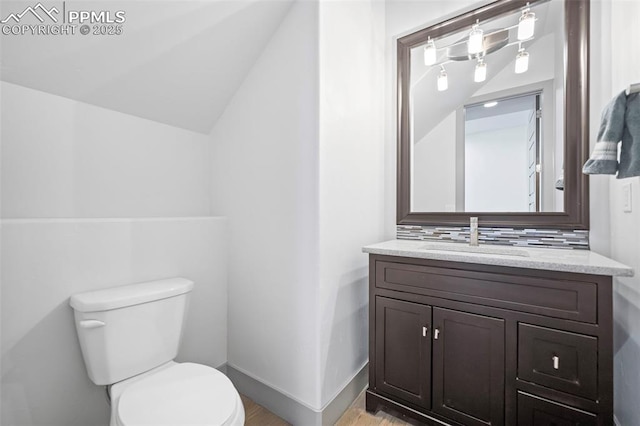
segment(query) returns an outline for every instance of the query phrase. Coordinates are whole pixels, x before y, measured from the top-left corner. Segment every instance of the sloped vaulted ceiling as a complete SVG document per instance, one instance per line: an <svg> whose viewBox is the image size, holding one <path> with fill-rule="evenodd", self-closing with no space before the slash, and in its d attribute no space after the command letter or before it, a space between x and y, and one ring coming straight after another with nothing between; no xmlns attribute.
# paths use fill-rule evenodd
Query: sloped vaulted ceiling
<svg viewBox="0 0 640 426"><path fill-rule="evenodd" d="M1 80L8 82L201 133L209 133L217 120L289 10L293 0L171 1L52 1L42 0L43 6L60 10L125 11L126 17L121 35L82 35L78 31L73 35L0 35ZM11 13L19 13L27 7L37 5L37 1L1 2L0 19L4 19ZM24 15L21 24L38 24L37 17Z"/></svg>

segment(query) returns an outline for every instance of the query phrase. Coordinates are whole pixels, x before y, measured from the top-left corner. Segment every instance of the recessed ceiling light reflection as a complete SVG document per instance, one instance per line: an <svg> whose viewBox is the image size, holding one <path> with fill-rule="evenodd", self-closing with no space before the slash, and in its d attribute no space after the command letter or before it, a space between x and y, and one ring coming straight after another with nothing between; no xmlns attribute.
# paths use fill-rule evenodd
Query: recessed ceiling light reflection
<svg viewBox="0 0 640 426"><path fill-rule="evenodd" d="M498 103L497 101L490 101L492 102L488 102L484 104L484 107L487 108L495 107Z"/></svg>

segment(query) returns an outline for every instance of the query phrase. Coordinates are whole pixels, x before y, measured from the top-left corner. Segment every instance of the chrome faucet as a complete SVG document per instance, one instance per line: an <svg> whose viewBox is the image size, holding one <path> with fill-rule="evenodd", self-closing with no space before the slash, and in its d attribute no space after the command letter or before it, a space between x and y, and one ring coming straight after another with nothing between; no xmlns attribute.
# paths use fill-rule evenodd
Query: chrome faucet
<svg viewBox="0 0 640 426"><path fill-rule="evenodd" d="M469 242L470 246L477 246L479 245L478 240L478 218L476 217L471 217L470 220L470 233Z"/></svg>

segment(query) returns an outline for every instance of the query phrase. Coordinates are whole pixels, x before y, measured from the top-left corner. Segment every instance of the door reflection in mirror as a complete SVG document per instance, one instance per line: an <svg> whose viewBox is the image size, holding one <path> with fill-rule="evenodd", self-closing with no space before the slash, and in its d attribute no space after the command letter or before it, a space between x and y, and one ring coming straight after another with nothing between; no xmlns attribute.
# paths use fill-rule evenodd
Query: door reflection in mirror
<svg viewBox="0 0 640 426"><path fill-rule="evenodd" d="M462 176L458 176L458 192L464 194L464 205L455 209L459 211L485 211L534 212L539 211L540 203L540 132L541 114L540 103L541 91L503 99L497 99L464 107L464 128L462 146L464 153L464 166L461 170Z"/></svg>
<svg viewBox="0 0 640 426"><path fill-rule="evenodd" d="M555 88L553 79L537 83L473 97L447 116L424 137L412 145L412 208L418 211L475 212L562 212L564 204L563 192L554 185L558 177L563 175L562 110L558 103L562 101L562 91Z"/></svg>

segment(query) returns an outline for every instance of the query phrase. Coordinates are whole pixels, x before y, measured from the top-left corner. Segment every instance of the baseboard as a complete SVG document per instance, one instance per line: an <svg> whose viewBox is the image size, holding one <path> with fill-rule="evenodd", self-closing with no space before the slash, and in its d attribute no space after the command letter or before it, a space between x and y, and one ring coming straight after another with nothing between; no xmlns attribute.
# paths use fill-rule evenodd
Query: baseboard
<svg viewBox="0 0 640 426"><path fill-rule="evenodd" d="M340 393L330 402L326 405L322 411L322 426L333 426L340 418L353 402L368 385L369 377L368 371L369 373L368 363L365 363L358 373L349 381Z"/></svg>
<svg viewBox="0 0 640 426"><path fill-rule="evenodd" d="M279 391L271 387L231 365L227 364L227 375L239 392L247 396L258 404L263 406L273 413L282 418L293 425L321 426L321 413L317 412Z"/></svg>
<svg viewBox="0 0 640 426"><path fill-rule="evenodd" d="M319 411L315 410L275 389L229 364L219 367L221 371L226 370L225 374L229 377L239 392L249 397L258 404L263 406L275 414L293 425L316 426L333 425L342 415L368 383L368 363L364 366L332 401Z"/></svg>
<svg viewBox="0 0 640 426"><path fill-rule="evenodd" d="M228 372L227 363L225 363L215 368L217 369L223 373L223 374L228 375Z"/></svg>
<svg viewBox="0 0 640 426"><path fill-rule="evenodd" d="M316 426L327 426L334 425L341 416L368 384L368 362L336 396L333 400L326 405L320 412L309 407L237 369L226 363L216 368L229 377L239 392L249 397L258 404L263 406L293 425ZM615 415L614 415L614 426L622 426Z"/></svg>

